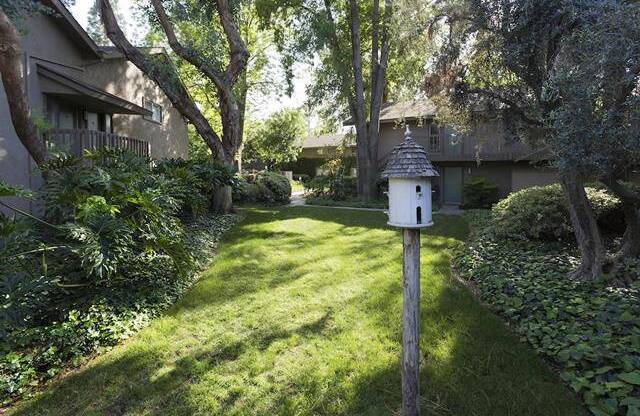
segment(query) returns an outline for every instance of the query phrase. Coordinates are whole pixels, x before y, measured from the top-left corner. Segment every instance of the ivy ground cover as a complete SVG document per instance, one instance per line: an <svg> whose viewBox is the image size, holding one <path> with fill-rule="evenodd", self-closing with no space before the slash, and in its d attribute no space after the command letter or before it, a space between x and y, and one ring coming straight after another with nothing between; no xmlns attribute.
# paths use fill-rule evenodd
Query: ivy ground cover
<svg viewBox="0 0 640 416"><path fill-rule="evenodd" d="M640 286L636 283L628 287L617 287L608 282L581 282L569 280L566 275L579 264L573 248L557 243L516 241L495 238L482 215L474 215L475 225L473 235L468 245L455 256L455 266L462 277L473 282L483 299L510 322L522 339L528 341L538 353L558 368L562 379L582 398L592 414L598 416L617 415L640 416ZM620 274L631 275L637 283L640 276L640 265L635 261L628 261Z"/></svg>
<svg viewBox="0 0 640 416"><path fill-rule="evenodd" d="M401 278L401 234L387 227L383 213L304 207L279 209L249 209L245 220L224 237L216 262L190 291L165 314L132 338L56 383L52 388L8 411L10 415L398 415L401 397L400 380L402 283ZM425 415L525 415L563 416L584 414L581 404L552 371L494 315L481 306L467 288L451 277L449 251L466 237L467 226L463 217L435 216L436 225L423 234L421 326L421 407Z"/></svg>

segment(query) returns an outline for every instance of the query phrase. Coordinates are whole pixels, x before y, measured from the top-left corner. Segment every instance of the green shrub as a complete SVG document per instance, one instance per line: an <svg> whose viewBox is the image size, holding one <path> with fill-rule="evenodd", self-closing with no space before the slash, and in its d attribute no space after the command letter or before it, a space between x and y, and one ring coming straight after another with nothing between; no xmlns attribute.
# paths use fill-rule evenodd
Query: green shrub
<svg viewBox="0 0 640 416"><path fill-rule="evenodd" d="M468 178L465 182L463 188L463 209L487 209L489 208L498 201L498 185L486 178L480 177L475 178Z"/></svg>
<svg viewBox="0 0 640 416"><path fill-rule="evenodd" d="M523 240L571 240L573 236L573 229L566 199L563 191L560 185L555 184L542 187L531 187L513 193L492 207L491 231L500 237ZM621 218L623 227L623 214L620 201L602 188L586 187L587 196L593 207L596 217L604 232L609 233L619 232Z"/></svg>
<svg viewBox="0 0 640 416"><path fill-rule="evenodd" d="M274 201L280 203L289 203L292 191L290 180L285 176L272 172L262 172L257 177L256 183L265 187L273 194Z"/></svg>
<svg viewBox="0 0 640 416"><path fill-rule="evenodd" d="M44 219L0 216L0 364L0 402L5 403L58 372L66 366L102 346L113 345L170 304L194 281L196 269L211 252L210 244L200 251L210 232L217 236L232 223L225 215L204 223L204 232L197 231L201 217L193 218L196 214L205 212L216 189L232 183L231 172L210 161L159 161L154 166L149 159L114 150L102 150L88 155L92 166L76 158L63 156L51 159L43 168L48 178L37 195L36 203L44 208ZM26 193L0 183L0 196L28 196ZM190 224L182 222L189 212Z"/></svg>
<svg viewBox="0 0 640 416"><path fill-rule="evenodd" d="M306 188L309 194L314 197L323 197L339 201L358 196L357 195L357 179L353 177L338 175L328 175L324 176L317 176L306 184Z"/></svg>
<svg viewBox="0 0 640 416"><path fill-rule="evenodd" d="M282 175L271 172L260 172L253 174L246 174L242 176L237 176L233 189L233 201L241 203L285 204L290 201L292 190L290 180Z"/></svg>
<svg viewBox="0 0 640 416"><path fill-rule="evenodd" d="M210 207L215 192L223 186L232 185L233 181L233 174L228 168L210 159L196 159L192 160L174 159L164 159L157 162L153 172L162 174L173 182L173 194L181 203L181 214L192 216L206 212Z"/></svg>

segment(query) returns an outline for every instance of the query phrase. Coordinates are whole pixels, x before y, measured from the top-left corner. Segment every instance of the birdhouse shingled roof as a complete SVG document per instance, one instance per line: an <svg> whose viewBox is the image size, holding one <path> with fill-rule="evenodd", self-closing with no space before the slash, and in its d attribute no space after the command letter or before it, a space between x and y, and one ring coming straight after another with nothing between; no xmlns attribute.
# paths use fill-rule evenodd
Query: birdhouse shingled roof
<svg viewBox="0 0 640 416"><path fill-rule="evenodd" d="M436 177L440 175L433 166L428 157L426 150L411 137L411 133L408 127L403 142L392 150L385 168L381 175L384 178L432 177Z"/></svg>

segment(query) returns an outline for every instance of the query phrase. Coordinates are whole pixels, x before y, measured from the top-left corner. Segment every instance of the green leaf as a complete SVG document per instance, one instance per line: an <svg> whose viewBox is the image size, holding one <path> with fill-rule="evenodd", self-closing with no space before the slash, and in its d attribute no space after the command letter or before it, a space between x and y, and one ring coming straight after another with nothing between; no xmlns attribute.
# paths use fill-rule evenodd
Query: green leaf
<svg viewBox="0 0 640 416"><path fill-rule="evenodd" d="M616 375L619 379L631 384L638 385L640 385L640 371L632 371L634 372L623 373Z"/></svg>

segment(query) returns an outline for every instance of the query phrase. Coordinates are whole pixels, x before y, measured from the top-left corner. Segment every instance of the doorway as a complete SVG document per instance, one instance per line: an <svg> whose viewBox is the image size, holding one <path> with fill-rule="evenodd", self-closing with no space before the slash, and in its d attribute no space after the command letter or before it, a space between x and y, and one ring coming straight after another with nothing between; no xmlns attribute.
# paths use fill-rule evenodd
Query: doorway
<svg viewBox="0 0 640 416"><path fill-rule="evenodd" d="M444 167L443 190L443 200L444 204L459 205L462 203L462 181L463 173L461 167Z"/></svg>

